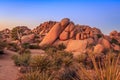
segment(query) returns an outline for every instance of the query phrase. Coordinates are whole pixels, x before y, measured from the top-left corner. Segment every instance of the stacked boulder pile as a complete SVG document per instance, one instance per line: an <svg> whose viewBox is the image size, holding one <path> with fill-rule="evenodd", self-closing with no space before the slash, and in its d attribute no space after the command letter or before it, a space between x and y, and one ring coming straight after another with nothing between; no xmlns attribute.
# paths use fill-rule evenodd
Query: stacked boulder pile
<svg viewBox="0 0 120 80"><path fill-rule="evenodd" d="M41 24L32 30L33 33L45 36L46 34L44 33L48 33L53 26L54 25L57 23L54 21L47 21L49 22L45 22Z"/></svg>
<svg viewBox="0 0 120 80"><path fill-rule="evenodd" d="M49 45L53 45L56 46L60 44L64 44L66 47L65 51L75 52L79 52L81 53L86 52L87 49L92 48L92 51L95 53L101 53L108 50L112 50L120 52L120 32L114 31L113 31L108 35L104 35L101 31L101 30L95 27L91 27L87 25L81 25L77 24L77 25L69 19L67 18L65 18L60 21L51 21L45 22L41 24L32 30L31 30L25 26L18 26L17 28L23 29L22 30L23 34L21 38L22 43L39 43L39 46ZM11 34L11 30L7 29L0 31L0 35L3 35L1 36L0 37L1 39L5 39L5 40L9 38L9 41L7 42L10 42ZM12 42L14 42L13 40Z"/></svg>
<svg viewBox="0 0 120 80"><path fill-rule="evenodd" d="M71 19L65 18L60 21L61 22L56 22L52 27L48 28L48 31L40 43L39 46L50 45L57 45L63 43L66 47L65 51L78 52L83 52L89 47L93 46L93 51L96 53L100 53L105 51L106 50L113 49L115 48L111 46L114 44L111 44L111 40L108 40L110 39L114 39L112 37L108 36L109 38L109 39L103 34L100 30L100 29L93 27L93 28L89 26L85 25L76 25L71 21L69 20ZM118 45L116 50L120 51L120 46L119 44L120 42L118 41ZM117 35L117 39L114 40L118 40L118 37L120 38L120 33L117 34L115 33ZM42 33L42 31L38 32L41 33ZM113 34L112 32L111 34Z"/></svg>

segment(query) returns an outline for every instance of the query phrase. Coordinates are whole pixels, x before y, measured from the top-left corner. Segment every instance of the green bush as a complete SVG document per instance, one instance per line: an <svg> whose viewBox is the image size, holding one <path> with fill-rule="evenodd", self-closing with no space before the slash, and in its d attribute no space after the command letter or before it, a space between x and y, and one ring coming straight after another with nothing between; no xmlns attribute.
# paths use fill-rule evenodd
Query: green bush
<svg viewBox="0 0 120 80"><path fill-rule="evenodd" d="M21 55L13 55L12 58L13 59L16 66L29 66L30 60L30 54L29 53L25 53Z"/></svg>

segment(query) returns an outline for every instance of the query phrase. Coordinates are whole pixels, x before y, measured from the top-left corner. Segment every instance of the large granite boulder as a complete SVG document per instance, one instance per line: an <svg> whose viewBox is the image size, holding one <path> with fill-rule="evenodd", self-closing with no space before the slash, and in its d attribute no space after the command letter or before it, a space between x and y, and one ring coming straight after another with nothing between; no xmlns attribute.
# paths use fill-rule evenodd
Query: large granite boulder
<svg viewBox="0 0 120 80"><path fill-rule="evenodd" d="M48 44L46 45L51 44L58 38L58 37L62 30L61 24L60 23L56 23L51 29L48 33L44 38L40 44L38 45L42 46Z"/></svg>
<svg viewBox="0 0 120 80"><path fill-rule="evenodd" d="M107 39L103 38L100 38L98 42L98 43L103 45L105 49L110 49L111 48L111 44L110 43Z"/></svg>
<svg viewBox="0 0 120 80"><path fill-rule="evenodd" d="M66 51L75 52L82 52L86 49L87 45L87 40L70 40L67 46Z"/></svg>
<svg viewBox="0 0 120 80"><path fill-rule="evenodd" d="M67 40L73 37L74 33L74 23L72 22L70 22L66 28L65 28L61 34L60 33L59 39L65 41L63 40Z"/></svg>

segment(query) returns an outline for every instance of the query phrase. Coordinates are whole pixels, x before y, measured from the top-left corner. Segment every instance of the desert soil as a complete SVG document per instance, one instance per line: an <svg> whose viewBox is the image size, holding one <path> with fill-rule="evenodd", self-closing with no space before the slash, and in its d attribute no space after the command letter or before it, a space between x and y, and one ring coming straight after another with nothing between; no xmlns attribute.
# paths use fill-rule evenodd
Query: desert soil
<svg viewBox="0 0 120 80"><path fill-rule="evenodd" d="M0 80L16 80L18 78L19 74L18 68L15 66L13 60L11 59L12 55L16 54L17 53L7 50L5 50L5 54L4 55L0 55Z"/></svg>

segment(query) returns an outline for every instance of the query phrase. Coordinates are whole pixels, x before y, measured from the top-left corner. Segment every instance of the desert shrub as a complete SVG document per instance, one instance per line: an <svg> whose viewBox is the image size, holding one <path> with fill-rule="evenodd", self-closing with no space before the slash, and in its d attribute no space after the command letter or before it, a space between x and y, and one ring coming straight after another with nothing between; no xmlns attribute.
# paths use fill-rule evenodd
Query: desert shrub
<svg viewBox="0 0 120 80"><path fill-rule="evenodd" d="M68 67L72 65L73 61L73 55L70 53L63 51L56 51L58 52L53 52L52 55L50 55L52 63L52 67L54 70L58 70L62 67ZM48 52L47 54L49 54Z"/></svg>
<svg viewBox="0 0 120 80"><path fill-rule="evenodd" d="M6 47L7 47L8 44L5 42L1 42L0 40L0 49L2 49Z"/></svg>
<svg viewBox="0 0 120 80"><path fill-rule="evenodd" d="M73 68L65 68L64 71L63 69L61 73L60 71L59 78L58 80L80 80L79 76L77 74L75 69Z"/></svg>
<svg viewBox="0 0 120 80"><path fill-rule="evenodd" d="M100 38L103 36L101 34L97 34L97 37Z"/></svg>
<svg viewBox="0 0 120 80"><path fill-rule="evenodd" d="M49 69L51 65L51 63L47 56L35 56L31 59L30 64L30 65L33 69L37 69L41 72L45 71Z"/></svg>
<svg viewBox="0 0 120 80"><path fill-rule="evenodd" d="M40 49L42 48L38 45L29 45L29 48L32 49Z"/></svg>
<svg viewBox="0 0 120 80"><path fill-rule="evenodd" d="M86 61L84 60L88 57L87 56L86 54L81 54L79 55L75 58L76 62L80 63Z"/></svg>
<svg viewBox="0 0 120 80"><path fill-rule="evenodd" d="M45 72L40 73L39 71L30 71L29 73L25 74L17 80L53 80L54 77L49 74Z"/></svg>
<svg viewBox="0 0 120 80"><path fill-rule="evenodd" d="M50 49L53 48L57 50L57 47L50 45L45 45L41 47L42 49L46 51L47 50L50 48Z"/></svg>
<svg viewBox="0 0 120 80"><path fill-rule="evenodd" d="M68 67L72 65L73 60L73 56L72 53L67 52L63 51L58 51L57 53L60 57L61 58L63 63L61 64L65 67Z"/></svg>
<svg viewBox="0 0 120 80"><path fill-rule="evenodd" d="M63 44L64 43L60 44L57 46L58 50L63 50L67 47Z"/></svg>
<svg viewBox="0 0 120 80"><path fill-rule="evenodd" d="M9 49L16 52L19 51L19 46L18 48L17 44L13 43L9 43L7 47Z"/></svg>
<svg viewBox="0 0 120 80"><path fill-rule="evenodd" d="M21 55L13 55L12 58L13 59L16 66L28 66L30 62L30 54L29 53L25 53Z"/></svg>
<svg viewBox="0 0 120 80"><path fill-rule="evenodd" d="M45 53L46 52L48 56L54 56L56 54L57 50L57 48L55 47L49 47L45 49Z"/></svg>
<svg viewBox="0 0 120 80"><path fill-rule="evenodd" d="M23 43L22 46L22 48L27 49L29 48L30 44L28 43Z"/></svg>

